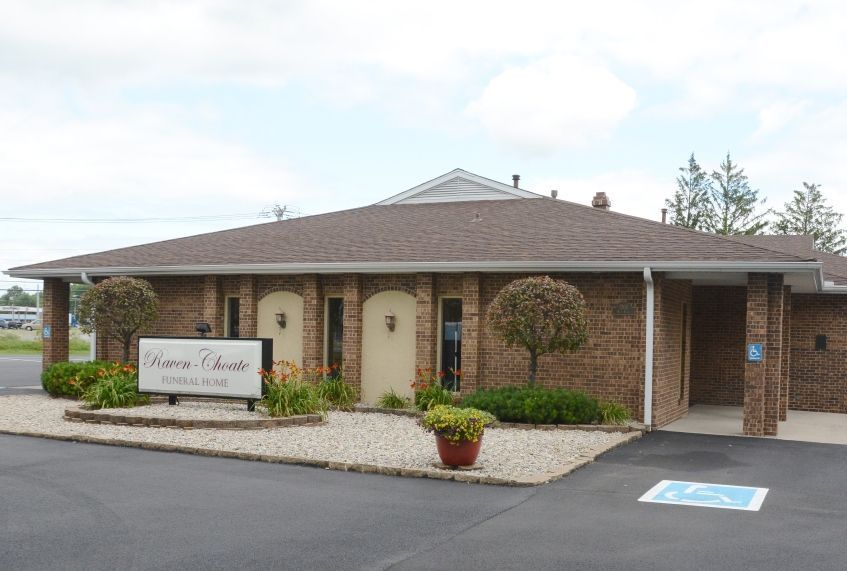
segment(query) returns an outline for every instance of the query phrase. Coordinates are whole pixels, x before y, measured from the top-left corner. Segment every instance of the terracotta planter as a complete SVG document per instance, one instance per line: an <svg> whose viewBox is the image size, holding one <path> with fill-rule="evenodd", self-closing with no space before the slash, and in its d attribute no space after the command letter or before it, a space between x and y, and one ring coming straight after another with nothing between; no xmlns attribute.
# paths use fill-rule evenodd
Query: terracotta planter
<svg viewBox="0 0 847 571"><path fill-rule="evenodd" d="M477 442L463 441L455 444L436 434L436 441L438 453L443 464L450 466L470 466L474 464L479 454L482 442L482 434Z"/></svg>

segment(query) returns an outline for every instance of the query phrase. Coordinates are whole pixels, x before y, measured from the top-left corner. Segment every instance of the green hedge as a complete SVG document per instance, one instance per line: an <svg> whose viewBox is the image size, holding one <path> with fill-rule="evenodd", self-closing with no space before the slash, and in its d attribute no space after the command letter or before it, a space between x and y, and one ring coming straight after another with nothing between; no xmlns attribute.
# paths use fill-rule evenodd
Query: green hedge
<svg viewBox="0 0 847 571"><path fill-rule="evenodd" d="M110 367L111 363L107 361L92 361L88 362L67 362L55 363L42 373L41 377L42 387L52 396L68 396L77 398L81 397L84 392L97 378L98 371Z"/></svg>
<svg viewBox="0 0 847 571"><path fill-rule="evenodd" d="M460 406L475 408L490 412L500 421L534 424L589 424L598 422L600 418L600 407L598 401L582 392L563 389L550 389L523 387L504 387L495 389L480 389L464 398Z"/></svg>

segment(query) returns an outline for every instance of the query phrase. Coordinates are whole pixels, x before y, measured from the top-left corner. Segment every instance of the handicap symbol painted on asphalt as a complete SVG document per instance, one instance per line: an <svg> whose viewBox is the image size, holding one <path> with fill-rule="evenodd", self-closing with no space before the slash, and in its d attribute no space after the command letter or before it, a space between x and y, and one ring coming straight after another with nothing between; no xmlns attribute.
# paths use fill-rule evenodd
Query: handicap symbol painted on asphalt
<svg viewBox="0 0 847 571"><path fill-rule="evenodd" d="M763 353L762 344L758 343L751 343L747 345L747 362L761 362L763 359Z"/></svg>
<svg viewBox="0 0 847 571"><path fill-rule="evenodd" d="M758 512L769 490L763 488L663 480L638 499L642 502L660 503L752 511Z"/></svg>

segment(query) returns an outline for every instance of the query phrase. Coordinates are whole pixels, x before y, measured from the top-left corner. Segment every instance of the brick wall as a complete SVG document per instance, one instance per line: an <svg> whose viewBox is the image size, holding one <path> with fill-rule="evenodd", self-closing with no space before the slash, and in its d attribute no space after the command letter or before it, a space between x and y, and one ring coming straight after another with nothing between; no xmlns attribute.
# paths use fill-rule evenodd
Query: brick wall
<svg viewBox="0 0 847 571"><path fill-rule="evenodd" d="M435 367L437 355L437 314L436 275L429 273L423 273L416 276L416 368L424 369L428 367Z"/></svg>
<svg viewBox="0 0 847 571"><path fill-rule="evenodd" d="M660 277L656 280L656 299L654 353L653 422L654 426L663 426L683 416L688 411L690 370L692 306L692 287L690 281L667 280Z"/></svg>
<svg viewBox="0 0 847 571"><path fill-rule="evenodd" d="M218 308L215 324L223 320L224 298L233 295L241 297L242 327L245 336L255 335L256 303L261 295L282 289L298 292L304 297L304 361L309 367L321 364L323 359L324 301L327 296L345 296L345 367L348 379L358 387L361 361L361 306L366 296L389 288L415 294L417 311L416 365L436 367L438 297L458 296L463 298L463 352L464 392L479 386L490 387L525 383L528 369L528 354L524 349L508 348L485 328L485 314L496 293L509 282L527 274L346 275L179 277L149 278L160 299L160 318L153 334L195 336L194 325L197 321L211 321L211 307ZM542 386L581 389L598 398L617 402L631 409L637 418L642 414L644 361L644 286L641 274L560 274L553 277L566 280L578 287L586 298L589 324L589 339L586 345L575 353L546 355L539 359L538 383ZM690 286L683 282L668 281L657 312L661 333L657 350L658 393L654 410L659 423L675 418L682 405L667 400L678 387L678 312L682 302L690 296ZM115 346L108 346L109 358L115 358Z"/></svg>
<svg viewBox="0 0 847 571"><path fill-rule="evenodd" d="M356 388L357 392L361 395L362 319L363 291L361 274L344 274L343 279L344 305L343 328L343 367L345 380Z"/></svg>
<svg viewBox="0 0 847 571"><path fill-rule="evenodd" d="M54 363L68 361L69 355L69 325L68 321L70 284L58 278L49 278L44 280L44 291L42 321L43 325L50 328L50 338L43 339L43 355L42 366L45 370Z"/></svg>
<svg viewBox="0 0 847 571"><path fill-rule="evenodd" d="M744 401L744 375L746 324L746 286L722 286L718 287L694 286L692 300L693 314L690 395L690 404L699 404L729 406L742 406Z"/></svg>
<svg viewBox="0 0 847 571"><path fill-rule="evenodd" d="M833 295L792 294L791 320L789 409L824 412L847 413L847 296ZM827 351L815 350L816 335L827 335Z"/></svg>
<svg viewBox="0 0 847 571"><path fill-rule="evenodd" d="M541 387L562 387L583 390L600 399L612 400L629 408L636 418L641 418L643 410L644 342L644 305L645 299L643 279L640 274L551 274L558 279L564 279L579 289L586 300L589 331L587 344L577 351L569 354L548 354L540 357L537 381ZM529 359L526 349L507 347L483 326L480 344L480 387L492 387L525 383L528 375ZM480 313L483 319L491 302L499 290L511 281L526 276L515 274L482 274Z"/></svg>
<svg viewBox="0 0 847 571"><path fill-rule="evenodd" d="M748 363L745 358L743 431L745 435L764 435L766 368L765 363L761 362ZM768 274L752 273L748 275L746 321L746 343L758 343L766 346L768 339Z"/></svg>

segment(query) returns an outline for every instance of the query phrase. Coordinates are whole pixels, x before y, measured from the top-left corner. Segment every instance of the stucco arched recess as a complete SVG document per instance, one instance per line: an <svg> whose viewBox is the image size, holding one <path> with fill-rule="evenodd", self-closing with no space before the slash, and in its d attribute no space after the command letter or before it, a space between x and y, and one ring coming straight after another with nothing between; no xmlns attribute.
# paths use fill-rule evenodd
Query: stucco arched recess
<svg viewBox="0 0 847 571"><path fill-rule="evenodd" d="M408 383L415 377L416 337L416 301L413 295L395 288L386 288L385 290L371 295L364 301L362 309L362 401L373 404L382 393L392 389L398 394L411 397L413 393ZM388 312L393 313L395 325L393 332L386 326L386 316Z"/></svg>
<svg viewBox="0 0 847 571"><path fill-rule="evenodd" d="M278 292L289 292L297 295L303 298L303 292L301 287L292 286L288 285L282 286L276 286L268 288L264 290L259 294L258 299L260 301L265 297L271 294Z"/></svg>
<svg viewBox="0 0 847 571"><path fill-rule="evenodd" d="M366 292L366 296L364 299L365 302L376 295L386 292L400 292L405 293L415 298L417 292L413 289L401 286L393 286L387 286L376 288L374 290Z"/></svg>
<svg viewBox="0 0 847 571"><path fill-rule="evenodd" d="M261 338L269 338L273 340L273 357L274 361L284 360L293 361L299 366L303 366L303 327L304 301L302 296L284 287L273 291L269 290L263 293L257 304L257 335ZM285 313L285 328L281 328L278 324L276 318L277 313Z"/></svg>

